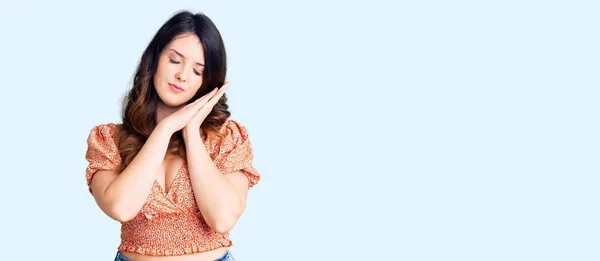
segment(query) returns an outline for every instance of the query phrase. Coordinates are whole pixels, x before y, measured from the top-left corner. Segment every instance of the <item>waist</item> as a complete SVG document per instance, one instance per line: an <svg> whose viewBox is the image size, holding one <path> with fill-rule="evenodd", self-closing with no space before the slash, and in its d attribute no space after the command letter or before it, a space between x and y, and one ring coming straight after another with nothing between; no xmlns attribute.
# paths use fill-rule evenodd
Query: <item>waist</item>
<svg viewBox="0 0 600 261"><path fill-rule="evenodd" d="M191 212L184 212L182 213L164 214L156 215L151 218L148 218L142 214L138 214L135 218L122 224L121 231L121 243L118 248L120 251L140 254L150 256L173 256L200 253L231 246L232 242L229 238L229 234L220 234L215 231L199 216Z"/></svg>
<svg viewBox="0 0 600 261"><path fill-rule="evenodd" d="M147 256L135 253L125 252L118 251L116 256L115 261L160 261L164 260L179 261L226 261L233 260L230 251L226 248L222 248L214 250L200 253L186 255L166 257L160 256Z"/></svg>

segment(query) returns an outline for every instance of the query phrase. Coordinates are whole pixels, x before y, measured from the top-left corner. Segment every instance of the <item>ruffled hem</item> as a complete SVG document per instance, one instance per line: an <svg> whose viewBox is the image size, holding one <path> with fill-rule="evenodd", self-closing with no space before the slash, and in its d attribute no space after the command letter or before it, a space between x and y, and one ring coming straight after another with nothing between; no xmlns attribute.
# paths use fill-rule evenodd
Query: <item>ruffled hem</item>
<svg viewBox="0 0 600 261"><path fill-rule="evenodd" d="M230 247L233 245L231 240L224 240L226 243L218 242L206 245L198 246L194 247L174 248L169 249L165 248L160 249L156 248L145 248L141 247L129 246L122 244L118 247L118 250L124 252L130 252L150 256L176 256L180 255L193 254L210 251L225 247Z"/></svg>
<svg viewBox="0 0 600 261"><path fill-rule="evenodd" d="M121 240L118 250L125 252L130 252L150 256L171 256L191 254L209 251L224 247L228 247L232 245L232 241L229 237L229 233L218 233L208 226L202 218L200 212L191 211L187 211L183 213L158 213L149 220L141 213L133 219L121 225Z"/></svg>

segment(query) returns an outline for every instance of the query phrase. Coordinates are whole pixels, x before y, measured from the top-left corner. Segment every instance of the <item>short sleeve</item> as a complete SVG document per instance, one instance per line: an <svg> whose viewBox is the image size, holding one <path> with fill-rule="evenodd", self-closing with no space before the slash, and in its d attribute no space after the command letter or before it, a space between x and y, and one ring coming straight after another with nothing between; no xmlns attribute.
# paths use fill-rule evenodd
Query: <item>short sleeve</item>
<svg viewBox="0 0 600 261"><path fill-rule="evenodd" d="M225 174L237 171L242 171L247 177L249 181L249 189L259 182L260 178L260 174L253 166L253 152L247 129L237 121L233 120L228 120L224 125L221 131L224 136L223 140L220 144L219 150L215 161L217 166L222 173Z"/></svg>
<svg viewBox="0 0 600 261"><path fill-rule="evenodd" d="M116 130L116 125L111 123L108 124L104 124L93 127L89 134L87 141L87 145L88 145L85 157L88 162L88 165L86 169L86 178L89 191L91 194L92 192L91 182L94 174L99 170L117 170L121 163L121 160L114 137Z"/></svg>

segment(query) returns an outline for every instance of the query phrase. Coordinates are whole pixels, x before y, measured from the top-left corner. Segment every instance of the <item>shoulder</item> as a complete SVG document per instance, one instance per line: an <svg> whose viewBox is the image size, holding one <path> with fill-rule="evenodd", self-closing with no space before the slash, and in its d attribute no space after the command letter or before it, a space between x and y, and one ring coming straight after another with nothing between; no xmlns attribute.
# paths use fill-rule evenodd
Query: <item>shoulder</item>
<svg viewBox="0 0 600 261"><path fill-rule="evenodd" d="M115 132L118 127L118 125L114 123L108 122L110 123L104 123L96 125L92 127L92 131L106 131Z"/></svg>
<svg viewBox="0 0 600 261"><path fill-rule="evenodd" d="M221 147L235 147L238 145L245 143L249 141L249 134L248 130L245 125L236 120L228 119L221 127L219 132L222 140Z"/></svg>
<svg viewBox="0 0 600 261"><path fill-rule="evenodd" d="M247 135L248 133L247 128L242 124L239 121L231 119L229 119L221 126L220 133L228 136L231 135L243 135L241 134Z"/></svg>
<svg viewBox="0 0 600 261"><path fill-rule="evenodd" d="M95 142L106 143L107 141L111 141L108 143L114 143L114 140L116 140L116 136L118 131L119 125L114 123L102 123L104 124L99 124L92 127L89 133L88 138L88 142L92 142L97 143Z"/></svg>

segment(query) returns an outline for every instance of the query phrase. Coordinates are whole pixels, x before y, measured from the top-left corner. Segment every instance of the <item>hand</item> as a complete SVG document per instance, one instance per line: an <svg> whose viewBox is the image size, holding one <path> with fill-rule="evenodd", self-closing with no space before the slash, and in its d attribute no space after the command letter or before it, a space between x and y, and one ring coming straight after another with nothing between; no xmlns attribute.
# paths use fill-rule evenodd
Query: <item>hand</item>
<svg viewBox="0 0 600 261"><path fill-rule="evenodd" d="M183 107L161 120L158 125L163 124L168 128L169 132L173 133L180 130L185 127L188 123L198 112L217 92L218 88L215 89L201 97L195 101Z"/></svg>
<svg viewBox="0 0 600 261"><path fill-rule="evenodd" d="M221 88L214 88L219 91L210 98L207 102L203 103L202 106L184 128L184 131L194 130L199 131L201 125L208 115L209 115L213 108L226 91L231 83L225 82Z"/></svg>

